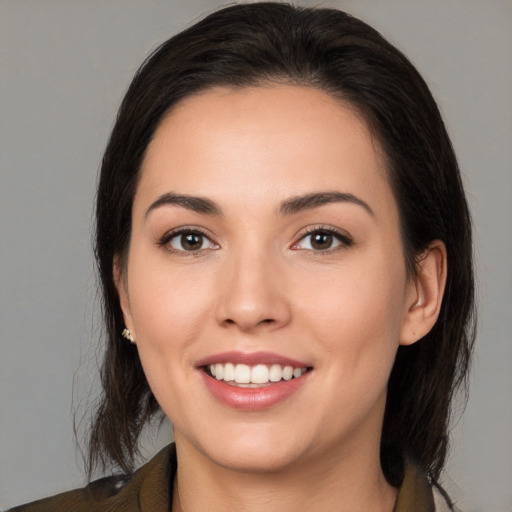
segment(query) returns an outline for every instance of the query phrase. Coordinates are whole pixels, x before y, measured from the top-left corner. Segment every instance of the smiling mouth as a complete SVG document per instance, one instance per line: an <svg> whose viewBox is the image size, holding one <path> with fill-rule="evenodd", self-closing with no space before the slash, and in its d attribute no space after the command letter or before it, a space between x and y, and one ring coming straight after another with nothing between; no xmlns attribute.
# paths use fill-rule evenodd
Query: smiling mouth
<svg viewBox="0 0 512 512"><path fill-rule="evenodd" d="M298 378L313 368L307 367L295 367L287 365L273 364L269 365L263 364L250 365L229 363L218 363L205 366L202 369L211 377L235 387L257 388L269 386L284 381L288 381Z"/></svg>

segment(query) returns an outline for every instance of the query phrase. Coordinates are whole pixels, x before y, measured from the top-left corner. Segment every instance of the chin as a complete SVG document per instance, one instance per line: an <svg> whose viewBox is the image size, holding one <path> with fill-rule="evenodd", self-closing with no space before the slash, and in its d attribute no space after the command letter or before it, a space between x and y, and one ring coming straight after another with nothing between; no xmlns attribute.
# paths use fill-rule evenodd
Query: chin
<svg viewBox="0 0 512 512"><path fill-rule="evenodd" d="M228 447L220 445L213 450L211 454L212 460L217 464L223 468L241 473L277 473L284 470L297 463L298 459L300 459L301 451L291 447L278 446L271 444L264 446L257 444L250 446L244 445L240 446L240 443L235 443Z"/></svg>
<svg viewBox="0 0 512 512"><path fill-rule="evenodd" d="M274 424L263 425L259 424L243 424L236 427L231 426L227 431L222 424L218 429L210 427L207 437L199 436L194 439L187 436L186 440L177 435L176 439L178 445L183 442L214 464L225 469L242 473L275 473L283 470L298 462L310 449L305 439L298 438L296 430L284 429Z"/></svg>

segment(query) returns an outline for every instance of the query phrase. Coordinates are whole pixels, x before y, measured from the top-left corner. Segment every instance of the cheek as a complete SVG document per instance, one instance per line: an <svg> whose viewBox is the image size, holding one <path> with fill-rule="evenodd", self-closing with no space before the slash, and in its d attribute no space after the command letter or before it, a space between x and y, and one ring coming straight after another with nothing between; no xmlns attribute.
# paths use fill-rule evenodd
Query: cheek
<svg viewBox="0 0 512 512"><path fill-rule="evenodd" d="M168 262L155 261L133 253L130 257L129 274L129 284L130 306L141 358L147 359L151 357L158 356L162 365L183 357L183 352L188 345L198 334L210 309L211 298L208 292L209 286L207 274L188 268L171 268ZM168 357L172 351L173 358Z"/></svg>
<svg viewBox="0 0 512 512"><path fill-rule="evenodd" d="M404 308L405 270L402 265L391 262L385 257L372 259L368 264L359 260L356 265L349 262L336 272L331 270L325 274L317 273L314 281L305 279L303 289L296 294L303 297L299 302L308 305L298 312L299 321L303 322L303 328L314 330L312 334L322 347L322 351L329 358L336 358L338 371L341 367L344 374L380 372L386 375L392 365L398 346Z"/></svg>
<svg viewBox="0 0 512 512"><path fill-rule="evenodd" d="M131 261L134 271L129 276L132 318L137 338L137 346L142 366L149 384L158 402L171 420L175 423L177 411L184 411L189 405L189 396L182 391L186 386L191 373L193 358L191 354L203 328L210 308L211 299L206 291L210 286L204 277L197 279L194 272L189 269L182 270L170 269L146 258L138 259L135 253Z"/></svg>

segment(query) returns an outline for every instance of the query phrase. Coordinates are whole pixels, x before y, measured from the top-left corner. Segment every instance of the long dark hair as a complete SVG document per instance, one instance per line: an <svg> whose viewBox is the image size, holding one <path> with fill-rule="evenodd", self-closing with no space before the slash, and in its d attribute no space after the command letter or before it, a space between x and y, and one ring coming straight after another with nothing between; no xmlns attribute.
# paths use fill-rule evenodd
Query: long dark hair
<svg viewBox="0 0 512 512"><path fill-rule="evenodd" d="M393 446L409 453L421 463L434 483L438 480L447 453L450 406L455 391L465 382L474 338L474 292L470 219L455 155L435 101L423 79L406 57L372 28L340 10L300 8L280 3L254 3L223 8L163 44L141 65L124 98L103 159L97 197L96 255L102 289L107 343L102 372L103 393L91 431L89 461L91 466L113 462L126 472L132 471L141 429L160 410L146 380L136 349L122 338L123 320L113 276L113 263L116 257L123 266L130 238L132 206L144 153L163 116L181 99L211 87L224 86L235 88L273 83L313 86L352 105L366 120L385 154L389 176L400 213L405 259L410 272L415 272L418 256L434 238L445 242L448 256L448 279L440 316L430 333L412 346L399 348L389 383L381 446L382 469L391 483L401 479L393 461Z"/></svg>

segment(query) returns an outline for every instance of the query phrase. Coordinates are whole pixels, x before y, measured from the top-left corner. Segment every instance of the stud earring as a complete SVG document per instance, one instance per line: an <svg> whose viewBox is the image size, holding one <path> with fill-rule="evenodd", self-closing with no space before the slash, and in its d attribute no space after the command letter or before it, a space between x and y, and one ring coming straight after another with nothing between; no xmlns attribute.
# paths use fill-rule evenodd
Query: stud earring
<svg viewBox="0 0 512 512"><path fill-rule="evenodd" d="M136 342L134 338L131 330L127 328L125 328L122 332L122 336L133 344L137 343Z"/></svg>

